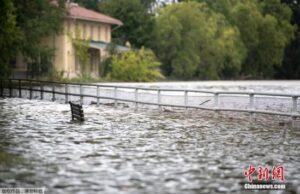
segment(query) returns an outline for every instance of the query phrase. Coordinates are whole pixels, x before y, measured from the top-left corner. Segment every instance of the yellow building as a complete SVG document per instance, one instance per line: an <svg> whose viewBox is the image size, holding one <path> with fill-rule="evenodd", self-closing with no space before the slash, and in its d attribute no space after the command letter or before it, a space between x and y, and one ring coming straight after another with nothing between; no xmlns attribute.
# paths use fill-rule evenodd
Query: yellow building
<svg viewBox="0 0 300 194"><path fill-rule="evenodd" d="M55 51L52 64L56 71L63 72L64 77L69 78L78 77L81 73L80 65L76 56L72 38L79 38L75 36L76 29L80 34L80 39L86 40L90 41L88 53L89 53L89 61L86 68L87 72L93 77L99 76L99 63L106 56L105 49L107 44L111 42L111 35L112 29L122 25L121 21L106 15L82 7L75 3L71 3L66 5L68 15L65 18L63 22L63 33L45 38L41 42L41 44L54 49ZM27 73L27 63L26 63L20 53L16 60L16 67L14 73L14 77L24 77ZM121 50L125 48L120 47Z"/></svg>

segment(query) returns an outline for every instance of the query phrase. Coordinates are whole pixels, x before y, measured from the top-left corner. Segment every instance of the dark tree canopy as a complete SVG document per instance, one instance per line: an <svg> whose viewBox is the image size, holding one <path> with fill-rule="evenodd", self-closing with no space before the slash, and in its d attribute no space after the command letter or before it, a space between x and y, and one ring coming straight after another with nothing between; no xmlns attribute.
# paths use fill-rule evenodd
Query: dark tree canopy
<svg viewBox="0 0 300 194"><path fill-rule="evenodd" d="M15 0L14 4L16 8L16 18L17 26L21 29L22 37L18 44L18 49L28 61L30 61L28 68L29 72L34 73L38 67L39 69L41 65L45 65L45 63L49 63L53 50L44 46L40 44L41 39L48 36L60 33L62 29L62 22L65 15L64 8L65 2L62 0L57 1L57 3L53 3L53 1L43 0ZM46 61L42 59L47 59Z"/></svg>
<svg viewBox="0 0 300 194"><path fill-rule="evenodd" d="M55 4L54 4L49 1L41 0L15 0L14 2L16 9L17 17L16 21L18 26L22 32L23 38L20 44L21 51L26 55L34 58L35 55L40 46L40 42L41 38L48 36L52 34L61 32L61 22L64 15L63 4L62 2L59 7Z"/></svg>
<svg viewBox="0 0 300 194"><path fill-rule="evenodd" d="M280 2L280 0L268 0L268 1L252 0L193 0L202 3L206 3L213 13L214 12L220 14L226 18L226 22L232 26L238 29L241 39L241 43L246 51L246 57L242 64L241 72L240 73L242 77L255 78L271 78L274 76L276 68L281 67L284 55L284 51L294 37L295 27L290 22L292 14L291 10L287 5ZM243 47L239 47L240 50Z"/></svg>
<svg viewBox="0 0 300 194"><path fill-rule="evenodd" d="M220 79L224 74L228 75L232 72L231 76L236 76L240 70L245 54L244 50L240 42L240 35L237 29L227 24L225 18L220 14L212 12L206 4L194 2L187 2L165 7L160 13L156 20L156 28L155 49L156 53L163 64L163 69L166 75L174 77L178 79L189 79L193 78L208 79Z"/></svg>
<svg viewBox="0 0 300 194"><path fill-rule="evenodd" d="M128 40L133 47L137 47L139 48L143 46L150 46L152 39L152 33L154 25L154 20L153 16L148 13L148 9L143 3L149 4L146 1L142 2L139 0L102 0L99 5L99 10L104 13L114 17L121 20L125 24L121 27L113 30L113 37L116 41L116 42L120 44L125 44Z"/></svg>
<svg viewBox="0 0 300 194"><path fill-rule="evenodd" d="M291 22L295 25L297 25L297 30L295 34L295 38L291 43L285 50L285 53L283 62L282 66L277 68L276 74L276 78L285 79L299 79L300 77L300 27L299 29L300 23L300 1L298 0L282 0L283 3L285 3L291 8L292 12L292 17Z"/></svg>
<svg viewBox="0 0 300 194"><path fill-rule="evenodd" d="M98 6L99 0L74 0L74 2L80 4L80 5L85 7L89 9L96 10L98 10Z"/></svg>
<svg viewBox="0 0 300 194"><path fill-rule="evenodd" d="M16 25L16 20L15 9L13 4L11 0L1 0L0 3L0 27L1 25L0 32L0 77L5 77L9 76L10 70L11 68L9 63L10 59L14 57L15 55L15 48L16 44L20 37L20 32Z"/></svg>

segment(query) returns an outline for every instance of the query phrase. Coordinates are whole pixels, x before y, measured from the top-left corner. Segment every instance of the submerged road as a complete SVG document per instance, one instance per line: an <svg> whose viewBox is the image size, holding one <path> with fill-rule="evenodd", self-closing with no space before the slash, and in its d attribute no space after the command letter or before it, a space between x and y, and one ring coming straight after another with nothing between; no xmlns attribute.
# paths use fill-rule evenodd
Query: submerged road
<svg viewBox="0 0 300 194"><path fill-rule="evenodd" d="M270 167L283 165L285 169L285 182L288 189L281 191L262 191L258 193L300 193L300 131L291 129L286 126L281 127L273 123L257 122L253 124L249 123L247 116L238 118L224 117L216 119L211 115L205 113L191 111L186 114L179 112L137 111L121 108L114 109L110 107L84 106L86 121L82 124L71 122L69 105L55 102L10 98L12 99L0 99L0 187L44 187L48 193L127 193L179 193L247 193L243 188L243 183L247 183L248 178L243 175L249 165Z"/></svg>

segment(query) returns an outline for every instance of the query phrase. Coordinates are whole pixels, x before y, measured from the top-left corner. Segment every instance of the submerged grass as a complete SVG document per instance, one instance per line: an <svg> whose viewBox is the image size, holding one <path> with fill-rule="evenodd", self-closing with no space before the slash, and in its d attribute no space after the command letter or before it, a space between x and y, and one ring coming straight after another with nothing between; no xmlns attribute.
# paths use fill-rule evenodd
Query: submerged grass
<svg viewBox="0 0 300 194"><path fill-rule="evenodd" d="M0 150L0 166L11 166L24 162L24 159L21 157L19 155L10 153L3 150Z"/></svg>

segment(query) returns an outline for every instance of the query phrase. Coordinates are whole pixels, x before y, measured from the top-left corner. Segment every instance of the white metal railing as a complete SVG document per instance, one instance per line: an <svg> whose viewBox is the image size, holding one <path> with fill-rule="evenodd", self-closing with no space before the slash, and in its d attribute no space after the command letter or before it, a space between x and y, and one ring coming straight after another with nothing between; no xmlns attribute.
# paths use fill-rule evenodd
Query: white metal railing
<svg viewBox="0 0 300 194"><path fill-rule="evenodd" d="M27 91L27 97L32 100L34 92L41 100L45 99L46 94L50 95L52 102L56 100L57 95L63 96L65 103L67 103L73 97L78 97L82 105L85 97L95 99L98 107L101 99L113 101L113 105L116 106L120 101L134 104L136 110L140 104L159 106L160 111L163 106L172 107L184 108L186 109L191 108L209 110L217 112L220 111L249 112L252 117L253 113L258 113L274 115L289 116L293 118L300 117L300 111L298 106L299 102L298 102L300 94L271 93L263 92L224 91L194 90L160 88L150 88L112 85L102 84L84 84L31 80L19 79L0 79L0 96L17 97L24 97L23 91ZM291 105L290 111L283 111L279 109L269 110L265 107L261 108L257 106L255 98L268 98L277 99L284 98L285 102L288 98ZM226 98L224 96L228 98L232 98L232 102L235 102L234 98L237 96L243 97L244 103L244 107L235 106L231 107L226 107L226 103L219 103ZM175 103L167 98L171 96L182 99L182 103ZM120 92L133 94L131 98L118 94ZM140 95L148 95L148 100L143 100ZM200 103L196 100L204 97L205 95L205 101ZM264 100L267 104L268 99ZM164 99L169 102L163 102ZM173 92L177 94L169 94ZM208 101L210 105L206 105ZM168 93L168 95L164 94L161 93ZM109 92L110 96L104 94L108 94ZM197 98L194 100L191 98ZM154 97L155 94L156 100Z"/></svg>

